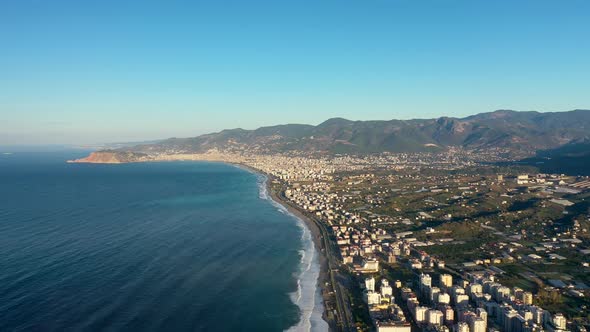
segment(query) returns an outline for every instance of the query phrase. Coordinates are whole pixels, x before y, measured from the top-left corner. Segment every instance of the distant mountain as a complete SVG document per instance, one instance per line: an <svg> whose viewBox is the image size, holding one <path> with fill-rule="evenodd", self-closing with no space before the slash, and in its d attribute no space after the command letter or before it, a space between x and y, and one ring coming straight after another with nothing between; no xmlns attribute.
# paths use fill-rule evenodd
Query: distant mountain
<svg viewBox="0 0 590 332"><path fill-rule="evenodd" d="M567 144L557 148L548 150L542 150L537 152L537 156L540 158L544 158L548 159L570 157L568 158L590 157L590 140L585 139L580 141L573 141Z"/></svg>
<svg viewBox="0 0 590 332"><path fill-rule="evenodd" d="M564 173L572 175L590 175L590 140L574 141L560 147L553 149L538 151L535 157L525 159L520 162L522 163L533 165L539 168L542 172L549 173Z"/></svg>
<svg viewBox="0 0 590 332"><path fill-rule="evenodd" d="M479 114L463 118L443 117L435 119L396 120L382 121L352 121L340 118L330 119L316 126L297 124L292 124L262 127L255 130L233 129L191 138L172 138L152 144L145 144L121 150L147 153L193 153L204 152L213 148L271 152L299 151L329 153L419 152L424 151L434 151L451 146L458 146L473 150L499 148L530 155L536 151L558 148L569 143L590 140L590 110L543 113L500 110L493 112Z"/></svg>

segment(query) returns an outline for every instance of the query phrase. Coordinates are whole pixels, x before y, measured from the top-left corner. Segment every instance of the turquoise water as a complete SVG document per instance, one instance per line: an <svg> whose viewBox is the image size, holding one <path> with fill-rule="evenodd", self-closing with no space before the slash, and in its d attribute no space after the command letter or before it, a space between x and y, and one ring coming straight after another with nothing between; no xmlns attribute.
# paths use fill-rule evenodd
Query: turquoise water
<svg viewBox="0 0 590 332"><path fill-rule="evenodd" d="M62 161L85 154L79 153L20 153L0 156L0 318L0 330L5 331L252 331L281 331L291 327L298 330L324 329L316 317L309 317L317 303L315 253L309 246L309 234L300 223L265 197L260 176L226 164L186 162L111 165L67 164Z"/></svg>

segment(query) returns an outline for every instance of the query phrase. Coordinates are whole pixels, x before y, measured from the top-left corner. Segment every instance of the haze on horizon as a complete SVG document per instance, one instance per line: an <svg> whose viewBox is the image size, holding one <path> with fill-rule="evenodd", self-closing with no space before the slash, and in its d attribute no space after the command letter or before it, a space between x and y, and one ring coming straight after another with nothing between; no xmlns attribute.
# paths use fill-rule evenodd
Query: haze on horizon
<svg viewBox="0 0 590 332"><path fill-rule="evenodd" d="M188 2L102 1L98 2L26 0L2 3L0 16L0 145L21 144L124 142L190 136L237 127L251 129L267 125L291 123L317 124L333 116L357 120L429 118L446 115L459 117L501 109L559 111L590 107L588 92L590 72L590 27L587 23L590 2L582 0L562 1L423 1L381 0L359 1L212 1Z"/></svg>

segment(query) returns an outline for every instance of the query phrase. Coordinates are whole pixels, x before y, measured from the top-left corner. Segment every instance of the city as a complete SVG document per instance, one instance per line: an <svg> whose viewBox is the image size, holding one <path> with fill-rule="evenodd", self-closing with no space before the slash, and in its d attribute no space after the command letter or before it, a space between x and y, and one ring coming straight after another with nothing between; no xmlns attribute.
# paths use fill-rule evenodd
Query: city
<svg viewBox="0 0 590 332"><path fill-rule="evenodd" d="M242 154L235 151L212 151L197 155L170 154L155 156L155 160L216 160L244 165L269 175L272 189L279 197L325 229L329 242L321 249L335 252L324 296L329 320L341 328L352 330L403 331L585 331L584 324L588 324L588 292L590 211L588 204L590 182L588 178L555 174L526 173L530 168L486 165L495 156L465 151L451 150L445 153L429 154L385 154L369 156L344 156L328 157Z"/></svg>

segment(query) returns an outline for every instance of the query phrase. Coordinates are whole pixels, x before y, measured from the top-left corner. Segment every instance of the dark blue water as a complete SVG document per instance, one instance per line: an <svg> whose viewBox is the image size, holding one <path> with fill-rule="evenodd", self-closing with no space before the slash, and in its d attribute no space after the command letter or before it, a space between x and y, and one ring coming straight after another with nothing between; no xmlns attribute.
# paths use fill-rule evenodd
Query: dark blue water
<svg viewBox="0 0 590 332"><path fill-rule="evenodd" d="M280 212L270 202L259 197L259 179L256 175L226 164L185 162L113 165L65 164L65 160L85 153L19 153L12 155L0 155L0 331L281 331L299 322L299 310L289 294L297 289L296 276L300 261L301 229L292 218Z"/></svg>

